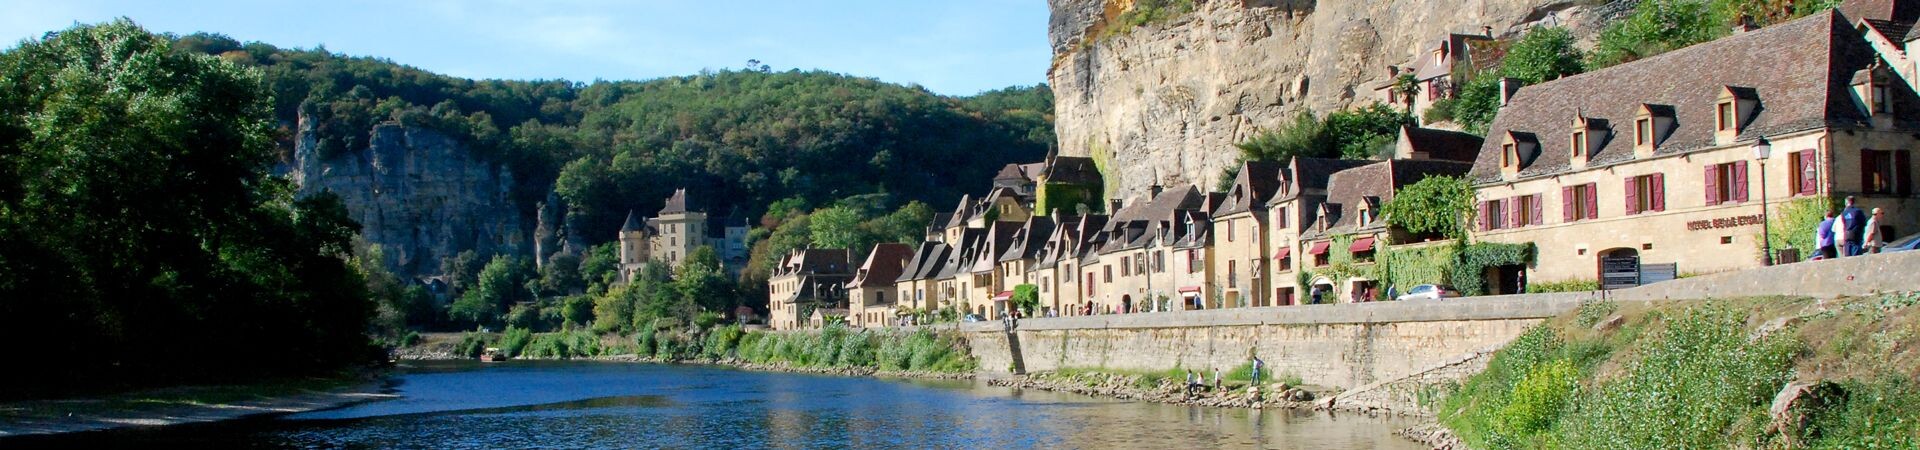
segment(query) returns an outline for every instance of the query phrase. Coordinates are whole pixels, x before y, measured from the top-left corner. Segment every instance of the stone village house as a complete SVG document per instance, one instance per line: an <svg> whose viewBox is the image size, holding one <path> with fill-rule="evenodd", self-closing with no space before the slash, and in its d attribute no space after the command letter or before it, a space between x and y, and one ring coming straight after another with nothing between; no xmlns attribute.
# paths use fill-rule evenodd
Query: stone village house
<svg viewBox="0 0 1920 450"><path fill-rule="evenodd" d="M1760 243L1764 208L1775 218L1790 205L1803 200L1858 196L1862 208L1883 207L1892 230L1907 234L1916 229L1911 152L1920 142L1920 105L1913 78L1891 69L1889 61L1905 61L1904 51L1888 45L1869 20L1857 28L1843 14L1831 11L1758 30L1739 30L1735 35L1609 68L1526 87L1503 86L1502 105L1471 173L1479 201L1474 237L1487 242L1537 243L1537 264L1524 270L1527 279L1537 282L1597 280L1605 287L1625 287L1687 273L1706 273L1757 267L1767 262ZM1808 255L1812 249L1775 249L1779 256ZM1762 141L1771 151L1760 155Z"/></svg>

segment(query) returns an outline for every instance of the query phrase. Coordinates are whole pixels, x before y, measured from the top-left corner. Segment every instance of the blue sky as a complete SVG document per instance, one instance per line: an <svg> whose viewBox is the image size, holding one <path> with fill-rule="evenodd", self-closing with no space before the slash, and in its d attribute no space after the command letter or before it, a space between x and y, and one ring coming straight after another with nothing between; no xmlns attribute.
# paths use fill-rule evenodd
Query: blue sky
<svg viewBox="0 0 1920 450"><path fill-rule="evenodd" d="M336 53L378 57L440 73L471 78L606 80L642 79L689 74L705 69L737 68L754 58L776 69L820 69L900 83L917 83L940 94L969 95L984 90L1044 82L1050 54L1046 38L1047 8L1045 0L926 1L922 0L772 1L561 0L199 1L0 0L0 45L10 49L23 39L82 23L95 23L126 15L151 31L184 34L199 31L223 33L242 41L261 41L283 47L311 48L319 44Z"/></svg>

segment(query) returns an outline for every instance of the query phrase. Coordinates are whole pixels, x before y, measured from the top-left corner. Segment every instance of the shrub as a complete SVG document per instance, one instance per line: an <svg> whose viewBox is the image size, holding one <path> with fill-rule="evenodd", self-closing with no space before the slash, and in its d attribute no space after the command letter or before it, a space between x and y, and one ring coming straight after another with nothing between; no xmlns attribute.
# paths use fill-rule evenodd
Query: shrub
<svg viewBox="0 0 1920 450"><path fill-rule="evenodd" d="M1599 284L1597 280L1567 280L1558 282L1529 282L1526 287L1525 292L1530 293L1580 292L1599 290Z"/></svg>
<svg viewBox="0 0 1920 450"><path fill-rule="evenodd" d="M711 329L706 336L701 355L707 358L717 360L733 357L736 349L742 342L744 333L739 325L725 325Z"/></svg>
<svg viewBox="0 0 1920 450"><path fill-rule="evenodd" d="M1547 430L1560 415L1578 389L1579 372L1569 360L1560 359L1532 369L1515 385L1509 401L1500 412L1500 434L1508 436L1528 436Z"/></svg>
<svg viewBox="0 0 1920 450"><path fill-rule="evenodd" d="M508 327L504 333L500 341L500 347L505 354L510 357L518 357L530 342L532 338L531 333L528 329L517 327Z"/></svg>
<svg viewBox="0 0 1920 450"><path fill-rule="evenodd" d="M399 342L399 347L409 347L417 345L420 342L421 338L420 334L416 331L410 331L404 335L403 335Z"/></svg>
<svg viewBox="0 0 1920 450"><path fill-rule="evenodd" d="M1603 300L1590 300L1581 302L1578 308L1576 319L1581 326L1590 327L1598 323L1614 313L1618 308L1617 303Z"/></svg>
<svg viewBox="0 0 1920 450"><path fill-rule="evenodd" d="M489 336L483 333L473 332L468 332L463 334L460 342L456 348L460 355L469 358L478 358L485 350L489 342Z"/></svg>

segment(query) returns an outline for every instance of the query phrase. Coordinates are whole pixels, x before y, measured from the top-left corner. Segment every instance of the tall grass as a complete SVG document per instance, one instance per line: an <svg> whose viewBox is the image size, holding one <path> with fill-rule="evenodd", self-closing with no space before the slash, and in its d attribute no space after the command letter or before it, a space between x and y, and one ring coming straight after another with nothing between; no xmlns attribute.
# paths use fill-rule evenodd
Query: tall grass
<svg viewBox="0 0 1920 450"><path fill-rule="evenodd" d="M746 333L739 338L736 356L741 360L763 364L787 364L800 367L869 367L884 370L900 370L942 372L961 372L973 370L977 364L970 355L963 340L955 336L922 329L914 332L855 330L833 324L815 333Z"/></svg>

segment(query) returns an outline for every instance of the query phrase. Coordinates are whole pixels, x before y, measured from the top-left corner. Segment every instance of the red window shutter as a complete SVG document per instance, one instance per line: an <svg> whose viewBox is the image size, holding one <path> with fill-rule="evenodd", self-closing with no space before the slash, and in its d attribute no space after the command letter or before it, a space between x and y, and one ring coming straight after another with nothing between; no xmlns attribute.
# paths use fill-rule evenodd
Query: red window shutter
<svg viewBox="0 0 1920 450"><path fill-rule="evenodd" d="M1719 187L1718 183L1719 169L1719 164L1710 164L1705 167L1705 196L1707 205L1715 205L1720 203L1723 199L1719 198Z"/></svg>
<svg viewBox="0 0 1920 450"><path fill-rule="evenodd" d="M1653 211L1664 211L1664 173L1656 173L1651 175L1651 197L1651 206Z"/></svg>
<svg viewBox="0 0 1920 450"><path fill-rule="evenodd" d="M1639 207L1638 188L1640 177L1631 177L1624 180L1626 196L1625 194L1626 214L1631 215L1640 213Z"/></svg>
<svg viewBox="0 0 1920 450"><path fill-rule="evenodd" d="M1813 149L1800 152L1800 166L1799 174L1801 194L1810 195L1818 192L1818 173L1816 159L1816 153Z"/></svg>
<svg viewBox="0 0 1920 450"><path fill-rule="evenodd" d="M1894 153L1894 168L1896 180L1896 192L1902 196L1906 196L1912 193L1911 167L1910 150L1900 150Z"/></svg>
<svg viewBox="0 0 1920 450"><path fill-rule="evenodd" d="M1506 214L1506 219L1504 224L1506 228L1517 228L1523 225L1520 221L1521 214L1517 207L1517 197L1510 197L1504 200L1502 211Z"/></svg>
<svg viewBox="0 0 1920 450"><path fill-rule="evenodd" d="M1873 183L1874 171L1874 167L1877 165L1875 160L1878 155L1876 151L1867 149L1862 149L1860 158L1861 176L1861 192L1873 193L1875 187Z"/></svg>
<svg viewBox="0 0 1920 450"><path fill-rule="evenodd" d="M1586 191L1585 218L1590 219L1598 218L1597 211L1597 183L1590 183L1585 186Z"/></svg>
<svg viewBox="0 0 1920 450"><path fill-rule="evenodd" d="M1489 231L1488 202L1482 201L1477 204L1476 224L1475 226L1478 231Z"/></svg>
<svg viewBox="0 0 1920 450"><path fill-rule="evenodd" d="M1739 202L1745 202L1749 200L1748 165L1747 161L1739 161L1733 165L1733 175L1732 177L1733 189L1731 189L1734 201Z"/></svg>
<svg viewBox="0 0 1920 450"><path fill-rule="evenodd" d="M1531 197L1531 207L1532 209L1530 218L1532 225L1541 225L1543 222L1543 194L1533 194Z"/></svg>
<svg viewBox="0 0 1920 450"><path fill-rule="evenodd" d="M1583 189L1583 187L1562 187L1562 198L1563 222L1575 222L1575 210L1576 206L1574 203L1575 198L1574 189Z"/></svg>

